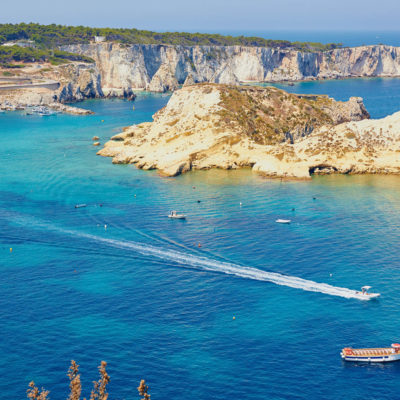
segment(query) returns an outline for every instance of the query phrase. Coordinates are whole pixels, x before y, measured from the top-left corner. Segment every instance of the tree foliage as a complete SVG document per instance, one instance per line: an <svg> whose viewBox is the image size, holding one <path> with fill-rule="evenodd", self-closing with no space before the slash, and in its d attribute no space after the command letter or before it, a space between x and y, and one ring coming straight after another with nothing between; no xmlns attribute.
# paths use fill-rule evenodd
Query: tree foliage
<svg viewBox="0 0 400 400"><path fill-rule="evenodd" d="M145 380L141 380L139 387L137 388L140 396L144 396L139 400L150 400L150 394L148 394L148 389L150 388L146 384Z"/></svg>
<svg viewBox="0 0 400 400"><path fill-rule="evenodd" d="M94 60L89 57L83 55L75 54L64 51L54 49L39 49L27 47L27 48L16 46L9 46L11 47L0 46L0 65L6 66L6 64L14 62L14 61L27 63L34 62L42 62L47 61L55 65L66 63L73 61L81 61L89 63L94 63Z"/></svg>
<svg viewBox="0 0 400 400"><path fill-rule="evenodd" d="M232 45L251 46L259 46L285 49L290 48L306 51L323 50L330 50L341 46L341 44L327 44L303 42L292 42L285 40L275 40L256 37L236 36L237 37L216 34L174 32L165 32L159 33L151 31L134 29L98 28L79 26L66 26L53 24L49 25L42 25L35 23L22 23L20 24L0 24L0 43L8 41L26 39L32 40L43 48L54 48L58 46L73 44L86 43L94 38L94 36L103 36L109 41L114 41L129 44L155 44L188 45L228 46Z"/></svg>

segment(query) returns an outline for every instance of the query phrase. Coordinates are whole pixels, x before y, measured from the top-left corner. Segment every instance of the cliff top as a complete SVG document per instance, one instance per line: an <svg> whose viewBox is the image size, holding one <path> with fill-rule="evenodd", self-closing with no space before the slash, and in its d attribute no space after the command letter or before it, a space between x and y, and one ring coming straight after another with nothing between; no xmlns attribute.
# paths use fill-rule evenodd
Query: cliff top
<svg viewBox="0 0 400 400"><path fill-rule="evenodd" d="M351 98L349 102L339 102L325 95L304 95L292 94L274 87L238 86L206 83L193 86L186 90L191 91L200 96L216 90L219 94L220 101L218 105L220 109L216 113L220 120L220 125L223 129L236 132L249 138L257 144L275 144L286 141L292 142L297 138L309 133L323 125L336 125L342 122L361 119L370 117L360 98Z"/></svg>
<svg viewBox="0 0 400 400"><path fill-rule="evenodd" d="M292 42L285 40L274 40L255 37L236 36L236 37L217 34L174 32L156 32L144 30L132 29L100 28L67 26L59 25L42 25L34 23L22 24L0 24L0 44L12 40L33 40L40 47L53 48L59 46L73 44L86 43L93 40L95 36L102 36L108 41L114 41L129 44L156 44L189 45L230 46L235 45L280 48L287 48L305 51L313 51L330 50L336 48L341 47L341 44L326 44L306 42Z"/></svg>

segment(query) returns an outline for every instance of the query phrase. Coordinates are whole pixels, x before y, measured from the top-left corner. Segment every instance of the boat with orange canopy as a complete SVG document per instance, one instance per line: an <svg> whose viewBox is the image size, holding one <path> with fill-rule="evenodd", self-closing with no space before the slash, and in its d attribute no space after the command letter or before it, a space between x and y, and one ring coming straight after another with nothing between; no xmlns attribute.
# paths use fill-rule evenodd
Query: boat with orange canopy
<svg viewBox="0 0 400 400"><path fill-rule="evenodd" d="M400 343L394 343L388 348L363 348L359 349L347 348L342 349L341 355L342 359L346 361L361 362L368 362L372 363L377 362L385 362L400 361Z"/></svg>

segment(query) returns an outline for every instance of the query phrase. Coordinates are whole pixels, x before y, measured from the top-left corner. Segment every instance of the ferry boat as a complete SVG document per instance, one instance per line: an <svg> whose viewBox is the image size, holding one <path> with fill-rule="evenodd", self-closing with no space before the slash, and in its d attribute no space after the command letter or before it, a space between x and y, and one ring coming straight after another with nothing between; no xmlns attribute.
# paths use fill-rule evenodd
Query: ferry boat
<svg viewBox="0 0 400 400"><path fill-rule="evenodd" d="M342 359L346 361L359 362L363 362L376 363L399 361L400 359L400 343L394 343L388 348L368 348L360 349L346 348L342 349L341 354Z"/></svg>

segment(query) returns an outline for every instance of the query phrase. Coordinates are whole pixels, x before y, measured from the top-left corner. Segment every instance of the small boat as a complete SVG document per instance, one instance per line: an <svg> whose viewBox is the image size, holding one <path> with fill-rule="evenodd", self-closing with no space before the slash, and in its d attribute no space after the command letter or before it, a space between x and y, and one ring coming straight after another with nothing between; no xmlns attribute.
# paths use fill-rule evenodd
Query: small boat
<svg viewBox="0 0 400 400"><path fill-rule="evenodd" d="M175 211L171 211L169 215L168 216L169 218L176 219L186 219L186 215L182 214L177 214L177 212Z"/></svg>
<svg viewBox="0 0 400 400"><path fill-rule="evenodd" d="M287 219L278 219L274 222L284 224L290 224L291 222L291 220Z"/></svg>
<svg viewBox="0 0 400 400"><path fill-rule="evenodd" d="M82 208L87 206L87 204L79 204L75 205L75 208Z"/></svg>
<svg viewBox="0 0 400 400"><path fill-rule="evenodd" d="M357 296L361 299L371 299L376 298L380 296L380 293L369 293L369 291L371 288L371 286L364 286L361 288L361 292L359 291L357 291L355 292Z"/></svg>
<svg viewBox="0 0 400 400"><path fill-rule="evenodd" d="M346 348L342 349L341 353L341 358L346 361L359 362L364 362L375 363L398 361L400 360L400 343L394 343L388 348L368 348L360 349Z"/></svg>

